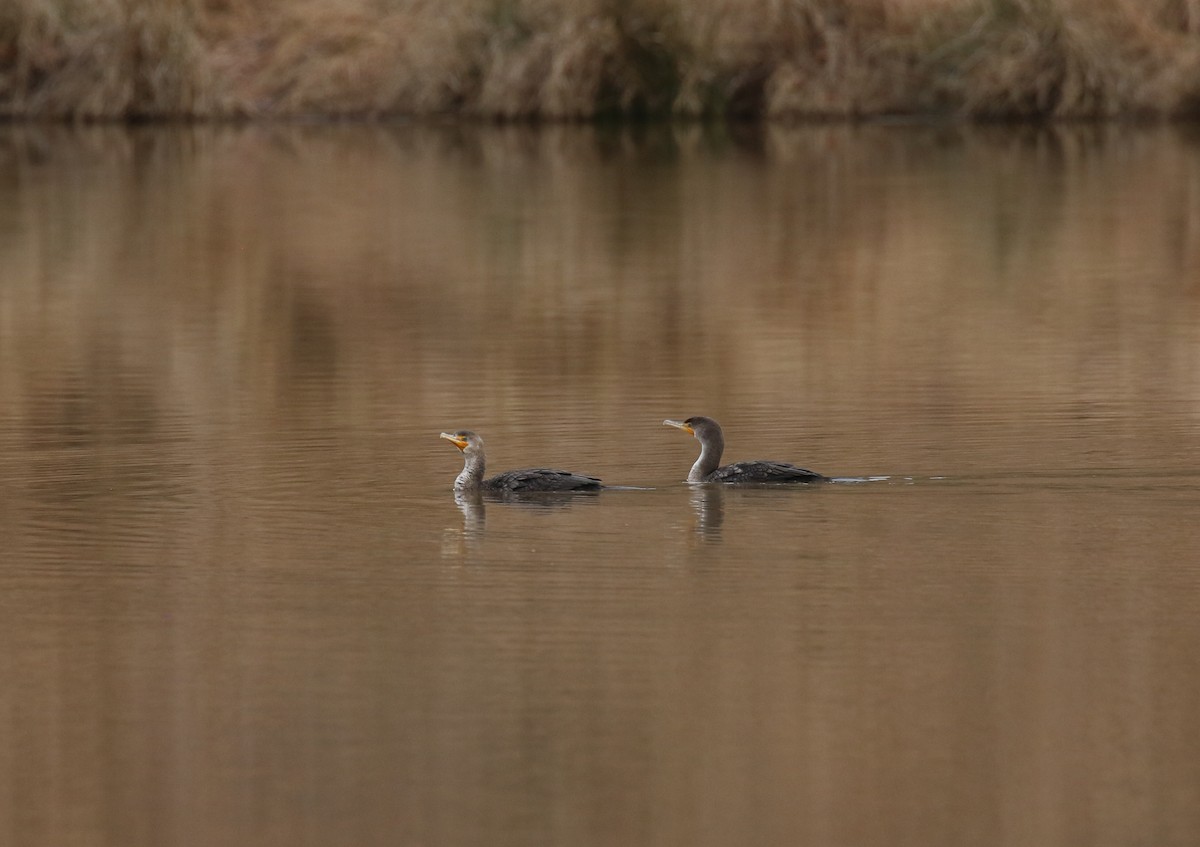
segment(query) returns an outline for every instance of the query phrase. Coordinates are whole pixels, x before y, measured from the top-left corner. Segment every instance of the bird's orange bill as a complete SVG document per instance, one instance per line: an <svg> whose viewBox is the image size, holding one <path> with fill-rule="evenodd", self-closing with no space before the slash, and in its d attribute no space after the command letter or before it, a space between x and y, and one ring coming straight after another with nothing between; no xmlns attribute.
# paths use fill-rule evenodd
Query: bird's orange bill
<svg viewBox="0 0 1200 847"><path fill-rule="evenodd" d="M678 428L690 434L694 434L693 428L685 422L667 419L663 421L664 425Z"/></svg>
<svg viewBox="0 0 1200 847"><path fill-rule="evenodd" d="M465 439L462 439L453 434L442 432L439 437L449 441L461 450L464 450L468 443Z"/></svg>

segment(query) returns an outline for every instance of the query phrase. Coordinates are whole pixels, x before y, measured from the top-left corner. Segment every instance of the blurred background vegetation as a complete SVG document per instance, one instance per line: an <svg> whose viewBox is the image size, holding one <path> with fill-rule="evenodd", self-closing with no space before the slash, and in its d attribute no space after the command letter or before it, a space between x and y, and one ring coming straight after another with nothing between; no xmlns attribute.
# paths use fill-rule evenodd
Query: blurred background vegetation
<svg viewBox="0 0 1200 847"><path fill-rule="evenodd" d="M86 120L290 116L370 117L453 114L504 120L687 117L837 118L897 114L943 114L985 119L1173 117L1200 113L1200 0L449 0L9 0L0 7L0 116Z"/></svg>

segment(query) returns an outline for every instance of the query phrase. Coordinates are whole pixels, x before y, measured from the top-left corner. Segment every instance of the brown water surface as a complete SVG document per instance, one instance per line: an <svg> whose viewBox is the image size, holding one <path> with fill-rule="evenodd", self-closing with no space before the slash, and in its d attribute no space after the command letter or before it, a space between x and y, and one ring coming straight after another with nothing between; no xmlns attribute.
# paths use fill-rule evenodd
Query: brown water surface
<svg viewBox="0 0 1200 847"><path fill-rule="evenodd" d="M639 132L391 127L9 128L0 128L0 837L4 845L921 845L1195 845L1200 818L1200 143L1188 130L1096 127L1032 130L884 126L775 129L728 136L696 128ZM549 463L639 488L545 502L456 502L450 487L462 459L437 433L462 427L484 434L494 470ZM784 459L852 480L803 490L713 490L682 485L697 445L660 421L696 413L724 422L730 459Z"/></svg>

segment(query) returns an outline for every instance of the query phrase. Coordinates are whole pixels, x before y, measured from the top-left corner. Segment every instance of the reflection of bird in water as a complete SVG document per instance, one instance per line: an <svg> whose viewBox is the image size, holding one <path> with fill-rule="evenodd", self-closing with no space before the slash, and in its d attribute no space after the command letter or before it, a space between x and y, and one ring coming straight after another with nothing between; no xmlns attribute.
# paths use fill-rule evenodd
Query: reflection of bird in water
<svg viewBox="0 0 1200 847"><path fill-rule="evenodd" d="M602 482L597 478L556 469L536 468L508 471L484 480L485 460L483 441L478 435L470 431L461 430L452 434L443 432L440 437L451 442L464 453L464 468L455 480L454 487L456 492L478 491L502 493L562 492L599 490Z"/></svg>
<svg viewBox="0 0 1200 847"><path fill-rule="evenodd" d="M455 490L454 495L455 501L463 517L463 534L469 538L476 538L482 535L485 525L485 507L481 493L477 490L471 491Z"/></svg>
<svg viewBox="0 0 1200 847"><path fill-rule="evenodd" d="M720 540L724 518L724 501L725 491L719 486L697 486L691 490L691 504L697 520L695 531L702 538L706 540Z"/></svg>
<svg viewBox="0 0 1200 847"><path fill-rule="evenodd" d="M713 482L732 484L771 483L812 483L829 481L824 475L789 464L770 461L749 461L719 466L724 447L724 440L721 428L715 420L700 415L683 421L665 420L664 425L673 426L693 435L701 444L700 456L692 467L687 478L688 483Z"/></svg>
<svg viewBox="0 0 1200 847"><path fill-rule="evenodd" d="M578 503L599 501L599 490L567 491L510 491L504 490L488 491L455 489L454 499L463 519L461 538L469 542L477 541L485 537L487 503L502 504L501 508L527 509L542 512L569 508Z"/></svg>

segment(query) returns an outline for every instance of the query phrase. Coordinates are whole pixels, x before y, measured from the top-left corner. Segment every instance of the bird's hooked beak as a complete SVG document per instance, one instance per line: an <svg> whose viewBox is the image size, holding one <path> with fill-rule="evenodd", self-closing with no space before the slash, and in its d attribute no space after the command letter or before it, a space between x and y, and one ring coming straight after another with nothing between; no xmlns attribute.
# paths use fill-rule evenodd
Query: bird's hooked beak
<svg viewBox="0 0 1200 847"><path fill-rule="evenodd" d="M685 422L667 419L663 421L663 425L670 426L680 429L692 435L695 435L693 428Z"/></svg>
<svg viewBox="0 0 1200 847"><path fill-rule="evenodd" d="M461 451L465 449L468 444L467 440L459 438L459 437L453 434L442 432L439 437L449 441Z"/></svg>

